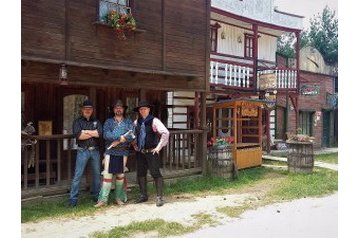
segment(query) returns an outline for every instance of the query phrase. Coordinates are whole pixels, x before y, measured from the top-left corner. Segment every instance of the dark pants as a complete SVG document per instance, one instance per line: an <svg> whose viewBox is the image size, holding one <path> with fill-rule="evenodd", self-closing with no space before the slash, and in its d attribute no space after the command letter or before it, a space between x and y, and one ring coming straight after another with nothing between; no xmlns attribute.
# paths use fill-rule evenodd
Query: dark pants
<svg viewBox="0 0 358 238"><path fill-rule="evenodd" d="M137 172L137 176L140 177L146 177L148 168L150 172L150 173L153 178L159 178L163 176L160 172L160 162L159 155L157 154L153 155L152 153L146 153L136 152Z"/></svg>

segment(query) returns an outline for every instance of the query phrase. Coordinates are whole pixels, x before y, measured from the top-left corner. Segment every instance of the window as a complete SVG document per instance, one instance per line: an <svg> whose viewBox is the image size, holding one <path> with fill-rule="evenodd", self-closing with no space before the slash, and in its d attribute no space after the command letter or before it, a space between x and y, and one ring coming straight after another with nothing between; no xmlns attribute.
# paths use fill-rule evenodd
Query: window
<svg viewBox="0 0 358 238"><path fill-rule="evenodd" d="M215 25L211 25L210 28L210 34L211 48L211 52L217 52L217 41L218 29L220 26L217 22Z"/></svg>
<svg viewBox="0 0 358 238"><path fill-rule="evenodd" d="M307 136L312 136L313 129L312 124L313 126L313 118L314 112L308 111L301 111L299 115L299 123L300 127L302 130L302 134L309 135Z"/></svg>
<svg viewBox="0 0 358 238"><path fill-rule="evenodd" d="M245 43L244 48L245 46L244 56L247 57L252 58L253 56L253 40L254 36L249 34L245 34Z"/></svg>
<svg viewBox="0 0 358 238"><path fill-rule="evenodd" d="M118 12L123 14L127 14L131 13L131 1L129 0L100 0L99 3L99 20L102 22L106 22L106 17L109 11L114 10Z"/></svg>

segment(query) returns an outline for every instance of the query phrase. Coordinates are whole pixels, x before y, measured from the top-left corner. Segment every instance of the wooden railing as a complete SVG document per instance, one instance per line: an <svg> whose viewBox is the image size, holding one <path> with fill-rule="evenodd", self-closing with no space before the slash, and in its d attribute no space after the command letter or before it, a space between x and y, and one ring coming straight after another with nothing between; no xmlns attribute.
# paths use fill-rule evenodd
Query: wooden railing
<svg viewBox="0 0 358 238"><path fill-rule="evenodd" d="M212 84L228 86L232 86L240 88L253 88L253 67L244 66L234 62L230 63L218 62L220 61L212 60L210 62L210 83Z"/></svg>
<svg viewBox="0 0 358 238"><path fill-rule="evenodd" d="M70 181L72 177L72 168L71 161L73 151L70 148L70 140L74 135L52 135L50 136L31 136L31 139L38 141L33 146L29 145L25 145L21 158L22 166L22 188L27 189L30 185L35 188L39 188L41 185L50 186L48 185L59 184L63 179ZM62 167L64 160L67 161L65 171ZM70 149L64 149L64 143L66 148ZM67 175L65 179L63 175ZM34 149L34 151L30 150Z"/></svg>
<svg viewBox="0 0 358 238"><path fill-rule="evenodd" d="M192 169L198 168L202 166L202 162L200 157L198 153L199 149L199 137L202 136L203 132L202 130L170 130L170 136L168 144L163 150L163 170L169 170L169 171L186 169L190 171Z"/></svg>
<svg viewBox="0 0 358 238"><path fill-rule="evenodd" d="M30 136L28 137L38 142L33 146L29 145L25 145L21 156L22 168L22 189L25 190L32 188L36 189L59 186L69 186L73 176L75 150L71 148L71 140L75 137L72 135L53 135L49 136ZM203 156L199 152L200 150L199 145L200 137L202 140L203 130L171 130L168 145L164 147L161 153L163 164L162 168L167 174L172 173L175 178L175 171L186 170L186 172L195 171L201 171L202 161Z"/></svg>
<svg viewBox="0 0 358 238"><path fill-rule="evenodd" d="M259 80L261 75L269 73L271 73L275 74L276 78L276 84L277 89L297 89L297 70L293 69L269 69L267 70L261 70L257 72L258 84L257 84L259 88L259 84L260 82Z"/></svg>

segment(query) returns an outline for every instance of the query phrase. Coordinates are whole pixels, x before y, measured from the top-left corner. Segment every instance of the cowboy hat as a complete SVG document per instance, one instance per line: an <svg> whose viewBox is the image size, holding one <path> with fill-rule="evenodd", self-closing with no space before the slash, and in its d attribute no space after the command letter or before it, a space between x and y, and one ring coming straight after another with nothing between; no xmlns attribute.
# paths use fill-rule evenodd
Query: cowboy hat
<svg viewBox="0 0 358 238"><path fill-rule="evenodd" d="M124 105L122 101L122 100L119 99L115 101L112 105L112 109L118 106L120 106L124 108L125 111L128 107L129 106Z"/></svg>
<svg viewBox="0 0 358 238"><path fill-rule="evenodd" d="M87 99L87 100L84 101L82 105L82 107L84 107L93 108L94 106L92 102L93 101L91 101Z"/></svg>
<svg viewBox="0 0 358 238"><path fill-rule="evenodd" d="M147 107L151 109L152 110L154 106L147 101L145 100L143 100L139 102L138 106L133 109L134 112L139 112L139 109L142 107Z"/></svg>

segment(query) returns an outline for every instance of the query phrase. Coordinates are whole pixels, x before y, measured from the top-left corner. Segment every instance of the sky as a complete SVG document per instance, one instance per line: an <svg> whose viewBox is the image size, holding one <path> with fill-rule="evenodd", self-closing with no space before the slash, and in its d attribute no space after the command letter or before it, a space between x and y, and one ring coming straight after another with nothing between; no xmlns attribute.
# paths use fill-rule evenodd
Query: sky
<svg viewBox="0 0 358 238"><path fill-rule="evenodd" d="M338 0L274 0L274 6L278 6L278 10L306 17L303 20L303 25L305 29L309 28L310 24L309 23L309 19L312 18L319 13L321 13L326 5L332 10L335 10L336 14L337 17L338 15Z"/></svg>

